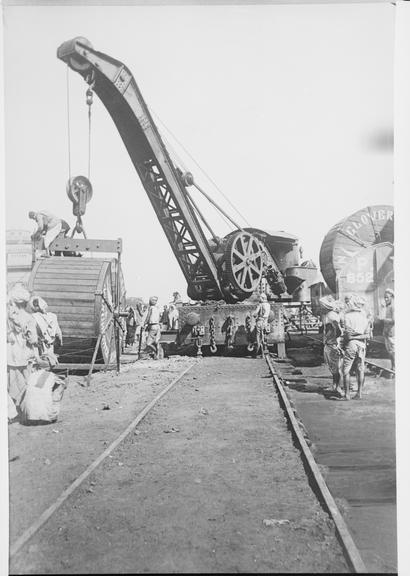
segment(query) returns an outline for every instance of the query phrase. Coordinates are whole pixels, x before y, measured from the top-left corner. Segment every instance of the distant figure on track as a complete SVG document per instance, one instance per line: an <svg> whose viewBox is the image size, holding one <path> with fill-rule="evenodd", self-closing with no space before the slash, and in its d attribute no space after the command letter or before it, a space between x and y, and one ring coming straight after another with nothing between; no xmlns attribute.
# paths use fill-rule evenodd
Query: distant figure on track
<svg viewBox="0 0 410 576"><path fill-rule="evenodd" d="M256 357L259 353L263 356L264 331L268 323L269 316L270 312L270 306L267 300L266 294L262 293L259 299L259 303L253 315L256 319L255 329L256 349Z"/></svg>
<svg viewBox="0 0 410 576"><path fill-rule="evenodd" d="M321 309L323 314L322 319L323 329L324 359L332 375L333 381L333 390L342 395L341 381L343 352L340 343L340 338L342 335L340 312L340 304L331 296L325 296L319 300Z"/></svg>
<svg viewBox="0 0 410 576"><path fill-rule="evenodd" d="M172 302L174 305L178 304L182 304L182 298L179 292L175 291L172 296L173 296L173 298Z"/></svg>
<svg viewBox="0 0 410 576"><path fill-rule="evenodd" d="M43 243L45 252L44 256L49 256L49 246L59 235L66 236L70 228L67 222L46 211L34 212L30 210L28 217L37 223L37 228L32 235L32 240L38 240L43 239Z"/></svg>
<svg viewBox="0 0 410 576"><path fill-rule="evenodd" d="M394 296L394 291L391 289L386 289L384 294L384 298L386 306L385 317L383 321L384 325L383 330L383 334L386 350L388 354L391 361L391 369L395 371L395 319Z"/></svg>
<svg viewBox="0 0 410 576"><path fill-rule="evenodd" d="M126 337L125 346L133 346L135 342L135 337L137 326L137 322L136 313L133 307L129 305L128 310L128 315L126 318Z"/></svg>
<svg viewBox="0 0 410 576"><path fill-rule="evenodd" d="M161 334L161 327L160 323L161 311L157 303L159 298L153 295L149 300L149 306L147 315L144 324L145 328L148 332L146 342L146 347L152 356L157 359L159 352L159 345Z"/></svg>
<svg viewBox="0 0 410 576"><path fill-rule="evenodd" d="M370 334L370 320L364 309L365 305L365 300L360 296L353 294L345 298L346 309L344 317L344 324L343 345L344 351L343 366L344 398L350 401L350 373L353 367L356 371L358 389L354 399L361 399L364 382L366 346L366 342Z"/></svg>
<svg viewBox="0 0 410 576"><path fill-rule="evenodd" d="M176 306L173 302L170 302L168 308L167 321L167 329L170 330L177 330L179 327L179 312Z"/></svg>

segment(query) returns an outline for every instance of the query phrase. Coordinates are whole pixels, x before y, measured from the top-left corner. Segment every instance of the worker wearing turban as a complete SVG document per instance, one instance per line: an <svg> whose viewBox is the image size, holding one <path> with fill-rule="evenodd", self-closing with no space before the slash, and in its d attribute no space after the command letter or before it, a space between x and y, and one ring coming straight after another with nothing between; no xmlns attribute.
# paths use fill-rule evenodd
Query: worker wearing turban
<svg viewBox="0 0 410 576"><path fill-rule="evenodd" d="M62 345L62 332L58 322L57 315L52 312L48 312L48 304L44 299L38 296L33 296L30 301L30 307L33 312L33 316L36 322L39 341L39 351L42 359L52 368L56 366L58 362L57 357L54 352L54 346L56 342Z"/></svg>
<svg viewBox="0 0 410 576"><path fill-rule="evenodd" d="M147 315L144 324L147 331L146 347L148 351L154 358L158 358L159 350L159 344L161 336L161 323L160 325L161 310L157 304L158 300L158 296L151 296L149 299L149 306Z"/></svg>
<svg viewBox="0 0 410 576"><path fill-rule="evenodd" d="M267 297L265 293L261 293L259 297L259 303L253 315L256 320L254 334L254 339L256 343L256 356L259 352L263 355L264 338L264 334L266 329L268 325L269 315L271 310L270 305L267 300Z"/></svg>
<svg viewBox="0 0 410 576"><path fill-rule="evenodd" d="M366 348L366 342L370 335L371 326L369 317L366 313L365 308L366 301L359 295L355 294L351 294L345 297L346 309L344 319L344 347L343 370L344 390L346 400L350 400L350 371L354 366L356 370L358 389L355 399L360 399L362 396L362 391L364 383L365 360Z"/></svg>
<svg viewBox="0 0 410 576"><path fill-rule="evenodd" d="M325 362L331 372L333 381L333 390L340 394L342 390L340 386L341 377L342 361L341 337L342 331L340 323L341 319L339 314L340 304L330 294L321 298L319 302L322 311L323 341L324 347L323 352Z"/></svg>
<svg viewBox="0 0 410 576"><path fill-rule="evenodd" d="M36 324L34 319L31 314L27 311L27 305L30 298L30 294L24 286L16 285L9 291L7 302L7 357L8 391L9 397L15 406L19 406L21 400L27 385L27 381L30 374L30 366L32 361L38 357L38 350L37 346L38 342ZM16 410L9 410L9 418L14 418ZM9 401L9 407L12 407L10 400Z"/></svg>

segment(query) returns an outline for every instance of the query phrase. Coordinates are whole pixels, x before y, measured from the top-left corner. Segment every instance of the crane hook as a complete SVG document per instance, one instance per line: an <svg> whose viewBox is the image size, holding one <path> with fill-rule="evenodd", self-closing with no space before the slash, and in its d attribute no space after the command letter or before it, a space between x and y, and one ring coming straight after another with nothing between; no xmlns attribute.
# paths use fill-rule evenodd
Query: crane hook
<svg viewBox="0 0 410 576"><path fill-rule="evenodd" d="M94 95L92 88L89 87L86 92L86 103L90 108L93 103L93 93Z"/></svg>

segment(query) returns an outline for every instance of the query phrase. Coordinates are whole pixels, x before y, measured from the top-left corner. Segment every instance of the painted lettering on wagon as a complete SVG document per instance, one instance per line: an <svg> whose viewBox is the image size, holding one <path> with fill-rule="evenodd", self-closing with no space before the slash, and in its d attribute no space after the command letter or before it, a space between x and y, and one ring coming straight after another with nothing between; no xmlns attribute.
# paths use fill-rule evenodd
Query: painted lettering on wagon
<svg viewBox="0 0 410 576"><path fill-rule="evenodd" d="M351 236L356 236L358 230L365 226L369 225L373 220L373 222L393 220L394 214L392 210L382 209L378 209L380 210L375 210L370 213L363 213L357 222L353 222L346 226L343 231Z"/></svg>

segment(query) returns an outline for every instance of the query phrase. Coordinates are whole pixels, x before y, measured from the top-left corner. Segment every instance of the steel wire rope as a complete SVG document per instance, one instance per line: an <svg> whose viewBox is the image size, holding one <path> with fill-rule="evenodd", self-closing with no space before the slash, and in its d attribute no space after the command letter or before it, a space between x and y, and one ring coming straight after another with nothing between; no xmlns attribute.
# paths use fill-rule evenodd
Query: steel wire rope
<svg viewBox="0 0 410 576"><path fill-rule="evenodd" d="M91 160L91 106L89 106L88 113L88 180L90 180Z"/></svg>
<svg viewBox="0 0 410 576"><path fill-rule="evenodd" d="M203 174L223 197L248 226L251 226L247 219L243 215L230 200L219 187L216 183L199 164L195 159L185 147L173 133L165 124L158 115L151 107L153 113L157 119L181 147L189 157L195 164Z"/></svg>
<svg viewBox="0 0 410 576"><path fill-rule="evenodd" d="M88 180L90 180L91 170L91 133L92 135L91 126L92 125L91 120L92 116L91 112L93 101L93 92L91 87L89 87L86 93L86 98L87 98L86 102L88 106Z"/></svg>
<svg viewBox="0 0 410 576"><path fill-rule="evenodd" d="M173 146L169 139L166 136L162 135L161 136L167 148L171 152L171 156L176 159L181 169L187 173L188 169L184 161ZM213 207L215 211L218 215L228 227L232 230L234 230L232 223L227 219L223 213L210 203ZM162 123L158 116L155 114L158 120ZM164 126L166 129L165 125Z"/></svg>
<svg viewBox="0 0 410 576"><path fill-rule="evenodd" d="M68 151L68 170L69 182L71 179L71 142L70 119L70 95L69 76L70 72L69 70L69 66L67 63L66 72L66 96L67 118L67 129Z"/></svg>

